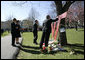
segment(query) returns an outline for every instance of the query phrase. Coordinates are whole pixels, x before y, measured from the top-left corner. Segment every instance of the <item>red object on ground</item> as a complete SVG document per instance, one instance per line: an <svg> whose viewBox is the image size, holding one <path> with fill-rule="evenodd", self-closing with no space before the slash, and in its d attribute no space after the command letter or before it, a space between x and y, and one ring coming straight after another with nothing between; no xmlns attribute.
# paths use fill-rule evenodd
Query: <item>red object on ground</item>
<svg viewBox="0 0 85 60"><path fill-rule="evenodd" d="M46 46L45 48L45 43L43 43L43 50L45 50Z"/></svg>

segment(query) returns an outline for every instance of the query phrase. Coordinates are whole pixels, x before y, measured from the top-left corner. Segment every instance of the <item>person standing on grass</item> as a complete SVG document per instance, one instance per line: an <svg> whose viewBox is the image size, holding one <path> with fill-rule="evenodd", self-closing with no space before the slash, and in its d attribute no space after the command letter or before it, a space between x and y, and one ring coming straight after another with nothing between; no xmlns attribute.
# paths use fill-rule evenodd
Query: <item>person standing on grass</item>
<svg viewBox="0 0 85 60"><path fill-rule="evenodd" d="M43 52L42 46L44 42L45 43L45 47L48 47L49 35L50 37L51 29L51 23L57 21L58 19L59 18L53 19L55 20L51 19L50 15L47 15L46 18L45 22L43 23L44 27L43 25L43 30L42 37L40 43L40 51Z"/></svg>
<svg viewBox="0 0 85 60"><path fill-rule="evenodd" d="M78 29L78 23L79 22L75 21L75 26L76 32Z"/></svg>
<svg viewBox="0 0 85 60"><path fill-rule="evenodd" d="M33 29L34 41L33 43L38 44L37 42L38 34L37 36L38 30L38 20L35 20L35 24L33 25Z"/></svg>
<svg viewBox="0 0 85 60"><path fill-rule="evenodd" d="M16 37L15 35L16 40L16 44L19 44L19 37L21 37L20 31L21 29L19 22L19 20L17 20L16 23Z"/></svg>
<svg viewBox="0 0 85 60"><path fill-rule="evenodd" d="M12 41L12 46L15 46L15 39L16 33L15 35L16 31L16 27L15 29L16 25L16 18L14 18L12 23L11 24L11 29Z"/></svg>

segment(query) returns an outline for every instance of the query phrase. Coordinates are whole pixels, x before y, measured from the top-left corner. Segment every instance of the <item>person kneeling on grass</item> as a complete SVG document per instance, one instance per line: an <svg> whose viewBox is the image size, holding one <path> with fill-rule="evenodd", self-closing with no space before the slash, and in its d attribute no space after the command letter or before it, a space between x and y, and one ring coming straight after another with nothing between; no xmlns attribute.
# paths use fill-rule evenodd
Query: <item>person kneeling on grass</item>
<svg viewBox="0 0 85 60"><path fill-rule="evenodd" d="M43 52L42 46L44 42L45 43L45 47L48 47L49 35L50 37L51 29L51 23L57 21L58 19L59 18L53 19L55 20L51 19L50 15L47 15L46 18L45 22L43 24L43 31L41 40L40 45L40 51ZM47 48L43 49L46 50L46 49Z"/></svg>

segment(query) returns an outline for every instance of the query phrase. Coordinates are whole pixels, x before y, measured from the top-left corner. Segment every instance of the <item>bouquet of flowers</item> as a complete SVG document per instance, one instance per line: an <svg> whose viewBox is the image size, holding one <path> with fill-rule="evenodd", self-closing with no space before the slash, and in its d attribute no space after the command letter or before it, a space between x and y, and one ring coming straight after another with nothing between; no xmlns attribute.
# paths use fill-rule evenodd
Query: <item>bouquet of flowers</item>
<svg viewBox="0 0 85 60"><path fill-rule="evenodd" d="M50 40L49 39L48 48L48 52L53 51L58 51L61 50L59 51L64 50L61 46L61 45L58 41Z"/></svg>

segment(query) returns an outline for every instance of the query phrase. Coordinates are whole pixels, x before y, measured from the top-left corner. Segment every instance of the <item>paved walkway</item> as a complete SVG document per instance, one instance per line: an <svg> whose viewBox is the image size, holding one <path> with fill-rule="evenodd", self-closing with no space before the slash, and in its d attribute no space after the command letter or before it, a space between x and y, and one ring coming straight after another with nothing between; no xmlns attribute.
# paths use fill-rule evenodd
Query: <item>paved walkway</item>
<svg viewBox="0 0 85 60"><path fill-rule="evenodd" d="M4 37L1 37L1 59L16 59L16 56L19 51L19 48L17 47L13 47L11 44L11 40L12 42L11 37L12 39L11 34L8 35ZM22 39L21 37L19 41L21 44Z"/></svg>

